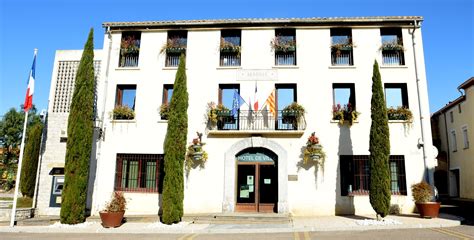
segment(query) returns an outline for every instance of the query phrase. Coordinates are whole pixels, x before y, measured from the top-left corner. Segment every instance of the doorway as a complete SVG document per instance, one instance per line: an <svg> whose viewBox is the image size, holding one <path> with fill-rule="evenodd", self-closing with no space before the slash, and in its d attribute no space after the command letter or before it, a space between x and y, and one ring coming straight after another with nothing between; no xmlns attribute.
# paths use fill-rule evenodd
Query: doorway
<svg viewBox="0 0 474 240"><path fill-rule="evenodd" d="M276 155L272 152L262 148L244 150L246 151L237 155L237 188L236 211L241 212L266 212L268 213L277 212L278 194L278 172L277 159Z"/></svg>

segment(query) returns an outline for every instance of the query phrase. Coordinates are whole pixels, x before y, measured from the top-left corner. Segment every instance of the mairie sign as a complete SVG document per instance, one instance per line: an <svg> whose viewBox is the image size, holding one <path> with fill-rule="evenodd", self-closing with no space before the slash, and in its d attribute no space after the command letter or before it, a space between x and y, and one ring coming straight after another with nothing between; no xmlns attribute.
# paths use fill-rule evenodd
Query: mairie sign
<svg viewBox="0 0 474 240"><path fill-rule="evenodd" d="M237 71L237 75L236 77L238 81L277 81L278 79L278 73L276 69L241 69Z"/></svg>
<svg viewBox="0 0 474 240"><path fill-rule="evenodd" d="M240 162L272 162L273 164L274 160L272 158L262 153L245 153L238 156L237 155L237 160Z"/></svg>

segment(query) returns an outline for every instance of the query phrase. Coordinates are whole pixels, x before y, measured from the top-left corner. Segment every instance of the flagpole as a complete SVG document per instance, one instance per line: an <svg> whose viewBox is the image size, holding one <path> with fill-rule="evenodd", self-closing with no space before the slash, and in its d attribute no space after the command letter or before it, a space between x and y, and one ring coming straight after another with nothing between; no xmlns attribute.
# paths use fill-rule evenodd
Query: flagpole
<svg viewBox="0 0 474 240"><path fill-rule="evenodd" d="M15 224L15 219L17 202L17 198L19 189L21 173L22 161L24 150L24 144L26 136L26 131L28 116L28 111L25 111L25 117L23 130L22 139L20 147L20 153L18 161L18 166L16 178L15 183L15 191L14 195L12 211L11 214L10 227L13 227Z"/></svg>

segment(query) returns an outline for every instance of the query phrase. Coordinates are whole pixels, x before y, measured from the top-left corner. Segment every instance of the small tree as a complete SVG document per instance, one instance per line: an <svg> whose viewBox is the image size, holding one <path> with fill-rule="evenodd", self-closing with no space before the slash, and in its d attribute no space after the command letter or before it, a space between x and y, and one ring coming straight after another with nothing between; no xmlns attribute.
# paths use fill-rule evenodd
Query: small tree
<svg viewBox="0 0 474 240"><path fill-rule="evenodd" d="M186 83L185 60L184 55L181 55L177 72L174 84L174 91L171 99L167 131L164 144L164 150L165 154L164 167L163 202L162 206L163 210L162 221L167 224L171 224L181 221L183 214L184 184L184 174L183 176L184 161L186 154L186 145L188 121L187 109L188 107L188 96Z"/></svg>
<svg viewBox="0 0 474 240"><path fill-rule="evenodd" d="M68 134L66 149L65 176L65 180L62 198L60 217L61 223L68 224L77 224L85 221L85 217L89 164L91 154L93 137L94 99L94 87L95 83L93 61L94 57L93 46L93 29L91 29L80 61L75 81L75 86L68 119L68 126L67 130Z"/></svg>
<svg viewBox="0 0 474 240"><path fill-rule="evenodd" d="M370 202L377 215L378 221L389 213L391 193L390 184L390 178L389 159L390 149L389 132L387 112L383 91L381 77L377 61L375 61L373 68L371 110L371 118L372 120L370 132L370 145L369 147L370 155L369 159L370 163Z"/></svg>
<svg viewBox="0 0 474 240"><path fill-rule="evenodd" d="M41 140L43 128L43 124L40 122L32 124L28 129L26 142L21 172L20 188L22 195L32 198L34 194L39 154L40 154Z"/></svg>

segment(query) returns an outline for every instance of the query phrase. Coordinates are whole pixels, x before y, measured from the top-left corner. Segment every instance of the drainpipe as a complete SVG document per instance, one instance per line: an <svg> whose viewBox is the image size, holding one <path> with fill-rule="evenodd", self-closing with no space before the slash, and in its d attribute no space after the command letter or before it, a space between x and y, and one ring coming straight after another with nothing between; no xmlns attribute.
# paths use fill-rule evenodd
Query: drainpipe
<svg viewBox="0 0 474 240"><path fill-rule="evenodd" d="M94 187L93 185L94 190L97 190L97 185L99 181L98 177L100 174L98 175L97 172L99 168L99 161L101 154L101 146L103 141L105 141L105 135L106 131L104 127L105 123L105 111L107 95L108 85L109 68L110 64L110 58L112 47L112 37L111 33L110 26L108 26L106 31L109 41L107 55L106 71L105 72L104 85L103 94L102 109L101 114L99 119L100 125L101 137L99 134L99 136L96 153L96 178L94 182ZM91 209L92 212L93 207L93 203Z"/></svg>
<svg viewBox="0 0 474 240"><path fill-rule="evenodd" d="M416 53L415 30L420 27L419 22L420 21L414 20L413 27L413 31L411 32L412 38L413 55L414 59L414 65L416 81L417 90L418 104L420 115L421 140L420 138L418 146L422 148L423 152L424 165L425 169L425 173L424 175L426 182L433 186L434 186L434 182L432 179L432 171L428 167L428 155L427 150L425 145L426 137L426 133L424 129L424 122L425 120L423 115L424 111L424 108L422 104L422 100L420 94L420 78L419 80L417 61Z"/></svg>
<svg viewBox="0 0 474 240"><path fill-rule="evenodd" d="M447 188L447 192L449 198L450 195L450 174L449 176L450 168L450 145L447 126L446 112L444 110L443 114L444 118L445 131L447 147L446 162L447 160L447 184L448 182Z"/></svg>

